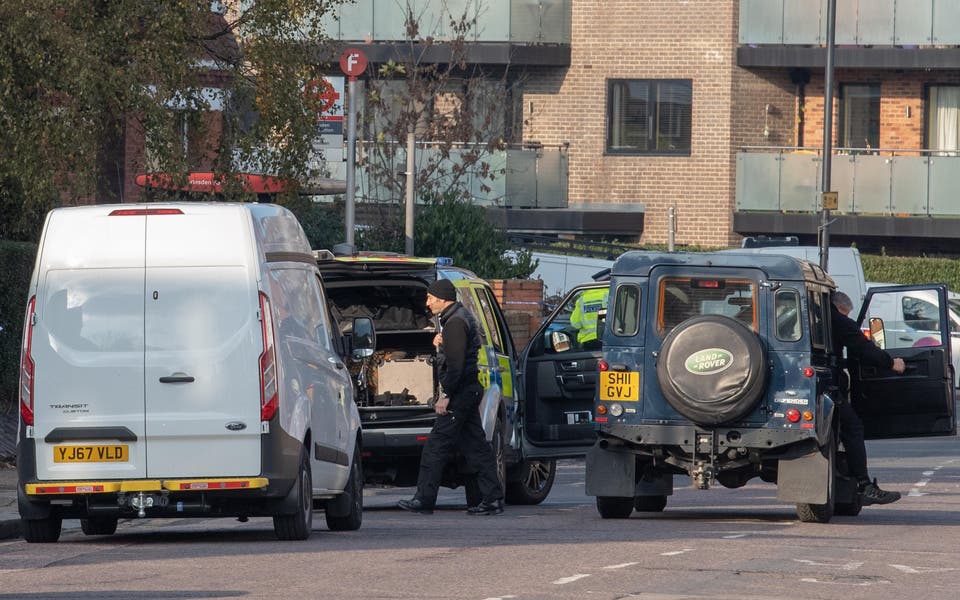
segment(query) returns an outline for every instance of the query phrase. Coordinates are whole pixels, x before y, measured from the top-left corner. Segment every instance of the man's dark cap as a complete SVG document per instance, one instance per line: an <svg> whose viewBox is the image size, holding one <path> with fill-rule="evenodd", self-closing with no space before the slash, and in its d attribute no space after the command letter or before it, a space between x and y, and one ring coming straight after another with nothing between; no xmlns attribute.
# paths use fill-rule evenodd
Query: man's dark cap
<svg viewBox="0 0 960 600"><path fill-rule="evenodd" d="M427 289L428 293L441 300L450 301L456 301L456 291L454 286L450 280L444 279L438 279L430 284Z"/></svg>

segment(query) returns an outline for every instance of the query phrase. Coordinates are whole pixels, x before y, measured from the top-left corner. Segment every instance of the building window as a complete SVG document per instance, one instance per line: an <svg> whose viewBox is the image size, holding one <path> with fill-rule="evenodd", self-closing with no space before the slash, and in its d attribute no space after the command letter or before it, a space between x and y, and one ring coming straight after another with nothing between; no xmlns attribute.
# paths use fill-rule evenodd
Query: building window
<svg viewBox="0 0 960 600"><path fill-rule="evenodd" d="M927 118L927 147L941 155L957 156L960 149L960 86L950 85L948 86L929 86L928 91L927 104L929 108Z"/></svg>
<svg viewBox="0 0 960 600"><path fill-rule="evenodd" d="M613 154L640 154L691 155L692 80L608 80L607 141L607 152Z"/></svg>
<svg viewBox="0 0 960 600"><path fill-rule="evenodd" d="M839 146L843 148L861 150L879 149L880 143L880 84L842 84L840 88L839 131Z"/></svg>

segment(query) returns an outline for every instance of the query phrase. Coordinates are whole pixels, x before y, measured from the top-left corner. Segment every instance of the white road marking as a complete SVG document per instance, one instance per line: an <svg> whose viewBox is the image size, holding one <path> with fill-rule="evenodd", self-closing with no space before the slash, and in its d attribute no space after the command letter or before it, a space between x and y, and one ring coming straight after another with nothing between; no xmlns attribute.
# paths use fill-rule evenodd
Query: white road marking
<svg viewBox="0 0 960 600"><path fill-rule="evenodd" d="M889 566L905 573L913 574L946 572L959 570L956 568L946 568L924 567L913 567L905 565L891 564Z"/></svg>
<svg viewBox="0 0 960 600"><path fill-rule="evenodd" d="M561 578L551 583L558 585L562 585L576 581L590 576L590 574L576 574L572 576Z"/></svg>
<svg viewBox="0 0 960 600"><path fill-rule="evenodd" d="M625 563L613 565L604 566L603 569L610 570L620 569L638 564L637 562L628 562L630 563Z"/></svg>
<svg viewBox="0 0 960 600"><path fill-rule="evenodd" d="M671 556L680 555L689 552L693 551L693 549L683 549L681 550L661 553L662 556Z"/></svg>
<svg viewBox="0 0 960 600"><path fill-rule="evenodd" d="M484 599L485 600L506 600L516 598L518 597L514 595L505 595L507 596L492 597Z"/></svg>
<svg viewBox="0 0 960 600"><path fill-rule="evenodd" d="M730 535L722 536L722 539L734 539L743 538L747 537L748 534L732 534L734 535Z"/></svg>
<svg viewBox="0 0 960 600"><path fill-rule="evenodd" d="M796 562L802 563L811 566L815 566L837 568L847 571L852 571L862 566L864 563L860 561L854 561L843 563L836 563L816 561L807 559L792 559Z"/></svg>
<svg viewBox="0 0 960 600"><path fill-rule="evenodd" d="M942 467L937 466L933 471L926 471L922 472L922 475L926 477L930 477L934 475L934 471Z"/></svg>
<svg viewBox="0 0 960 600"><path fill-rule="evenodd" d="M918 487L923 487L927 485L928 482L929 484L930 479L923 479L914 484Z"/></svg>
<svg viewBox="0 0 960 600"><path fill-rule="evenodd" d="M828 580L822 581L815 578L803 578L799 581L807 583L815 583L837 585L842 585L863 587L881 584L888 584L892 582L884 580L874 581L868 581L864 580L858 581L830 581Z"/></svg>

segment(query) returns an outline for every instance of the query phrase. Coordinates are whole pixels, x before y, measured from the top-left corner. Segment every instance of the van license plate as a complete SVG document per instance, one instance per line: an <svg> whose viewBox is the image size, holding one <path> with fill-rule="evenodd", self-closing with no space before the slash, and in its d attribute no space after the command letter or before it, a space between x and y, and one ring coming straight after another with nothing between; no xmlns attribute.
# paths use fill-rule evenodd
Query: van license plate
<svg viewBox="0 0 960 600"><path fill-rule="evenodd" d="M77 445L55 446L53 450L55 463L77 463L100 462L128 462L128 445L118 445Z"/></svg>
<svg viewBox="0 0 960 600"><path fill-rule="evenodd" d="M600 400L607 401L618 401L639 402L639 372L605 371L600 373Z"/></svg>

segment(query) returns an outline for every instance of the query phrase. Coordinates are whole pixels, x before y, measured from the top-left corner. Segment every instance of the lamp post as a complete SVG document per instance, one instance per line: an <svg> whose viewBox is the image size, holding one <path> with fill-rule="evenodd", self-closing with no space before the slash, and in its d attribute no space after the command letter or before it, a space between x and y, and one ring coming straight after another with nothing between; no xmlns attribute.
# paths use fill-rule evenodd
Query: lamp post
<svg viewBox="0 0 960 600"><path fill-rule="evenodd" d="M836 195L831 192L832 140L834 69L836 0L828 0L827 29L827 39L824 102L823 158L821 190L821 221L819 231L820 246L819 253L819 264L827 272L828 270L830 210L837 208Z"/></svg>

